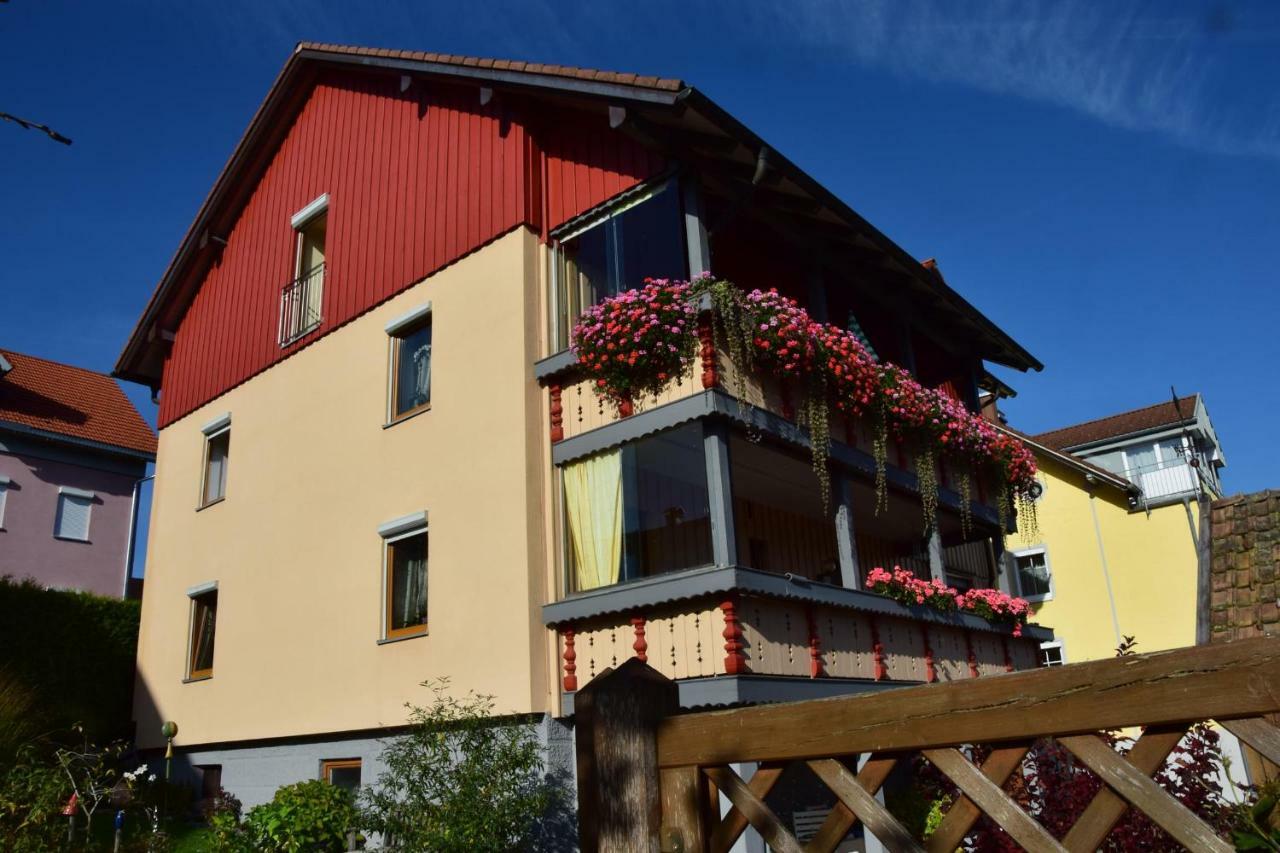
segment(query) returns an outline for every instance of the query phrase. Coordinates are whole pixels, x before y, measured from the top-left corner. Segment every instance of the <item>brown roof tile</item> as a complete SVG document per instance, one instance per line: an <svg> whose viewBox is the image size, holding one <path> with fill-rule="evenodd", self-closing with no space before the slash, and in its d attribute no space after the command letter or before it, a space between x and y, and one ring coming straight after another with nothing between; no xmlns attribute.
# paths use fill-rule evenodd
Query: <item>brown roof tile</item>
<svg viewBox="0 0 1280 853"><path fill-rule="evenodd" d="M1198 394L1178 398L1176 409L1172 400L1102 418L1049 431L1033 436L1034 441L1058 450L1080 446L1166 426L1174 426L1194 417ZM1178 408L1183 415L1179 419Z"/></svg>
<svg viewBox="0 0 1280 853"><path fill-rule="evenodd" d="M312 42L301 42L296 49L375 57L393 57L412 61L431 62L467 67L491 68L588 81L598 81L671 92L686 88L682 80L630 73L508 60L401 50L391 51L380 49Z"/></svg>
<svg viewBox="0 0 1280 853"><path fill-rule="evenodd" d="M154 455L156 451L156 436L116 382L109 376L81 368L6 350L0 350L0 354L12 364L12 370L0 377L0 421L35 429Z"/></svg>

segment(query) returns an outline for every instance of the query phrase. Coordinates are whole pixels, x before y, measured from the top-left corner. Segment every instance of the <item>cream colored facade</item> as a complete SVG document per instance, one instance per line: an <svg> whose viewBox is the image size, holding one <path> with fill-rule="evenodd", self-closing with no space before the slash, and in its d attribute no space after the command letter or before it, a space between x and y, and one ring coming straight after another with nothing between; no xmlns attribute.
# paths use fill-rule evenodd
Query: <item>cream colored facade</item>
<svg viewBox="0 0 1280 853"><path fill-rule="evenodd" d="M160 431L138 661L136 712L140 746L159 746L162 720L180 724L179 746L372 729L405 722L405 701L426 700L420 681L447 676L457 690L492 694L500 712L543 712L557 707L553 638L538 618L552 579L545 522L551 470L543 400L530 371L540 353L543 252L535 235L521 227L382 304ZM423 510L429 515L428 635L382 644L383 546L378 525ZM434 335L431 409L387 428L388 321L430 302ZM216 581L219 599L213 677L185 683L190 588ZM226 413L231 419L230 462L225 500L197 511L205 440L200 427Z"/></svg>
<svg viewBox="0 0 1280 853"><path fill-rule="evenodd" d="M1124 634L1135 636L1140 652L1194 645L1196 620L1197 552L1185 506L1177 502L1146 511L1131 511L1123 491L1106 484L1089 485L1084 472L1040 451L1037 456L1045 492L1038 505L1039 536L1029 539L1022 531L1009 537L1007 547L1014 554L1044 547L1051 573L1052 597L1033 605L1035 622L1051 626L1063 647L1066 663L1111 657Z"/></svg>

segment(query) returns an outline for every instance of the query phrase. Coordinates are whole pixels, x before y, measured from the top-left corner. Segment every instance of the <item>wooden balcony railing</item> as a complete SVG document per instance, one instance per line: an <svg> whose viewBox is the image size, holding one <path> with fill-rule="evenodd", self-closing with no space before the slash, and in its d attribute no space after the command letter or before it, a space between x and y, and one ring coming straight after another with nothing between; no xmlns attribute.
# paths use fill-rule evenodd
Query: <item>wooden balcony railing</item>
<svg viewBox="0 0 1280 853"><path fill-rule="evenodd" d="M739 591L718 592L676 602L631 608L596 617L557 623L562 665L562 685L566 692L577 690L602 673L634 657L672 680L707 679L729 675L786 676L804 679L850 679L882 684L946 682L1033 668L1039 663L1039 642L1052 636L1047 630L1029 626L1027 636L1013 637L1008 626L993 625L975 616L912 610L874 593L829 588L832 599L848 599L834 604Z"/></svg>
<svg viewBox="0 0 1280 853"><path fill-rule="evenodd" d="M955 851L984 814L1024 849L1040 851L1096 851L1128 809L1137 809L1187 850L1228 852L1233 847L1153 779L1191 724L1214 720L1266 759L1280 764L1280 730L1264 717L1280 712L1280 638L1262 638L866 695L696 713L678 714L676 684L635 660L601 676L575 697L581 850L726 851L750 825L777 851L832 851L859 822L891 851ZM1102 787L1061 837L1056 837L1009 795L1027 752L1044 737L1054 739L1102 781ZM919 754L961 792L926 843L914 836L876 796L897 765ZM816 833L804 846L765 798L792 763L806 765L837 800ZM1098 732L1140 726L1144 732L1129 752L1117 753ZM757 772L745 781L730 766L739 762L760 762ZM971 746L991 747L980 767L970 761ZM721 816L720 794L734 806Z"/></svg>

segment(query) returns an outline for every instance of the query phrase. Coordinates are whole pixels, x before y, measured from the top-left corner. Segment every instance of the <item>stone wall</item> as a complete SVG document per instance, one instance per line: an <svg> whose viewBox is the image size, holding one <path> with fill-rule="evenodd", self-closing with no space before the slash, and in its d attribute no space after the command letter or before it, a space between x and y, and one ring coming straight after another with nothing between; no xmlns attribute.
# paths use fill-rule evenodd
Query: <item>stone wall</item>
<svg viewBox="0 0 1280 853"><path fill-rule="evenodd" d="M1280 604L1277 599L1280 568L1280 490L1267 491L1225 498L1214 502L1211 507L1211 640L1217 642L1267 635L1280 636Z"/></svg>

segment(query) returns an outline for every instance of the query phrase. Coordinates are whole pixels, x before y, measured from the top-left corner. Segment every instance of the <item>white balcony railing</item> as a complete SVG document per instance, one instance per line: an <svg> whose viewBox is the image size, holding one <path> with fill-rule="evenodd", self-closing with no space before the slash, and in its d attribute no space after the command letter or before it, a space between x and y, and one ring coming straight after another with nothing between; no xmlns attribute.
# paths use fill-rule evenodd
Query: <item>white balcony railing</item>
<svg viewBox="0 0 1280 853"><path fill-rule="evenodd" d="M1180 457L1172 460L1165 460L1131 468L1126 468L1123 475L1142 490L1144 499L1147 503L1170 497L1193 494L1197 491L1199 483L1197 471L1189 465L1186 459Z"/></svg>

